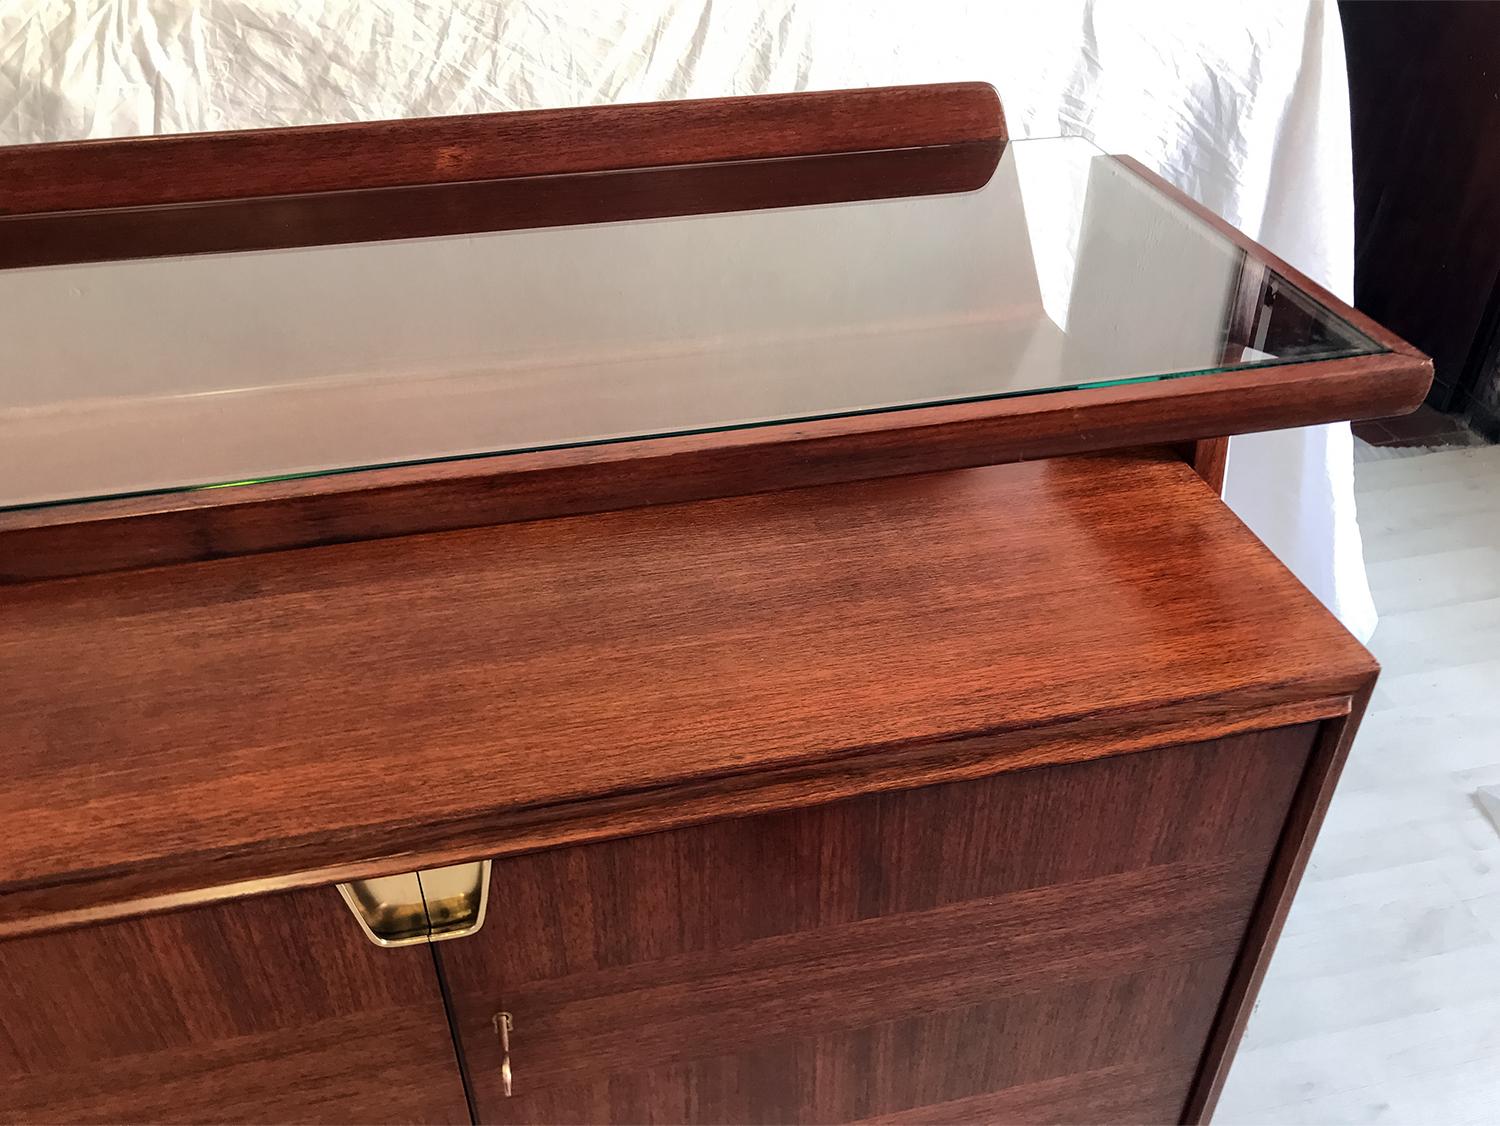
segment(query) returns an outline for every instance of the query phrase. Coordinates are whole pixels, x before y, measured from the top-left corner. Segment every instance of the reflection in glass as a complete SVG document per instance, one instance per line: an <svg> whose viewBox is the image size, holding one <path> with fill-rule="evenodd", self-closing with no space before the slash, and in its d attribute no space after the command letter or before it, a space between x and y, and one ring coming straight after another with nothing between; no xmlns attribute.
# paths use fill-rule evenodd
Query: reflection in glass
<svg viewBox="0 0 1500 1126"><path fill-rule="evenodd" d="M837 415L1376 351L1376 346L1082 140L1012 142L982 187L961 192L444 237L0 270L0 322L8 356L0 372L0 507ZM820 157L779 163L779 177L817 176Z"/></svg>

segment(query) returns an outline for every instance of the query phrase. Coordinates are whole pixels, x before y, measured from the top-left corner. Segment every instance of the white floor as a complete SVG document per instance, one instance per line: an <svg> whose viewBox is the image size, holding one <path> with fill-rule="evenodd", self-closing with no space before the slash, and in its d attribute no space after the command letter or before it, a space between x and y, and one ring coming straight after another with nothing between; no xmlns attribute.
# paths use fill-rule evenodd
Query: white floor
<svg viewBox="0 0 1500 1126"><path fill-rule="evenodd" d="M1500 784L1500 446L1406 455L1366 449L1355 470L1365 551L1381 624L1370 646L1384 665L1381 679L1332 805L1214 1120L1216 1124L1391 1123L1500 1123L1500 835L1472 797L1478 787Z"/></svg>

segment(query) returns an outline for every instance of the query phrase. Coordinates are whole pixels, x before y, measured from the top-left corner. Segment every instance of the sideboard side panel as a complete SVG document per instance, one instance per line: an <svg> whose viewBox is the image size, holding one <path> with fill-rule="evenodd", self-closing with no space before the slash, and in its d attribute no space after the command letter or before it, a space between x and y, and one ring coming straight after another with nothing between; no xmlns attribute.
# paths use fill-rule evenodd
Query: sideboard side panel
<svg viewBox="0 0 1500 1126"><path fill-rule="evenodd" d="M1295 894L1374 686L1374 677L1353 699L1349 715L1322 723L1283 833L1233 972L1184 1115L1185 1122L1208 1122L1212 1116Z"/></svg>

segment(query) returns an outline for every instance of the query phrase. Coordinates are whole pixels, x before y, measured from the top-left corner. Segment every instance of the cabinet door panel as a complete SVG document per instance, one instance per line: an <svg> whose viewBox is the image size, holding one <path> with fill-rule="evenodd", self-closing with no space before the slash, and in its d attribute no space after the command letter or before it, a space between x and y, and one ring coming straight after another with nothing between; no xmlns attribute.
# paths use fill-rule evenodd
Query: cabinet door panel
<svg viewBox="0 0 1500 1126"><path fill-rule="evenodd" d="M7 1121L136 1122L467 1122L469 1117L429 948L379 949L365 940L333 888L319 888L0 943L0 1082Z"/></svg>
<svg viewBox="0 0 1500 1126"><path fill-rule="evenodd" d="M1170 1120L1179 1114L1312 741L1310 726L945 785L505 859L495 864L491 923L478 936L438 947L480 1119L499 1122L775 1122L861 1120ZM511 1012L514 1097L504 1097L493 1015Z"/></svg>

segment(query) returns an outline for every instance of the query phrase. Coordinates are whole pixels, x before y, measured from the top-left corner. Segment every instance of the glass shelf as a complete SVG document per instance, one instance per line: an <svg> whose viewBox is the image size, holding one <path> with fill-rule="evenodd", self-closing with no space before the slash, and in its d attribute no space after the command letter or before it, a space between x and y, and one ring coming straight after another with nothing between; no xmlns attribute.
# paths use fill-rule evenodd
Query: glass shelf
<svg viewBox="0 0 1500 1126"><path fill-rule="evenodd" d="M981 188L956 192L441 237L0 269L0 507L16 507L789 422L1380 353L1382 348L1120 164L1080 139L1010 142ZM779 161L781 178L817 177L830 156ZM631 172L633 191L648 190L658 172ZM599 193L610 193L614 172L590 178ZM725 174L752 177L759 162L742 162Z"/></svg>

